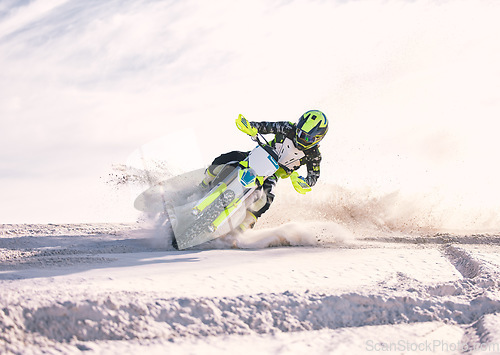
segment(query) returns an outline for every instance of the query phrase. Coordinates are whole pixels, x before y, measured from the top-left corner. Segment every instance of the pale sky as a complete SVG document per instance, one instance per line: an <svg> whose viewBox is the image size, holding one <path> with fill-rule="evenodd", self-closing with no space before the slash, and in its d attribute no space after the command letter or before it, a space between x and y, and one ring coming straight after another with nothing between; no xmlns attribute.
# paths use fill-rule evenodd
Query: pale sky
<svg viewBox="0 0 500 355"><path fill-rule="evenodd" d="M374 0L344 1L244 1L224 0L152 1L144 0L98 1L52 0L19 1L7 0L0 3L0 223L125 222L135 220L130 193L104 183L114 164L126 164L135 151L146 143L181 136L165 154L165 159L180 155L191 160L184 169L208 163L214 156L231 149L249 149L252 144L234 127L234 119L241 113L251 120L296 120L307 109L322 109L331 121L331 129L321 146L323 156L322 181L352 188L368 187L375 190L442 195L446 203L458 203L470 206L488 206L494 214L500 204L498 135L500 112L500 3L496 1L396 1Z"/></svg>

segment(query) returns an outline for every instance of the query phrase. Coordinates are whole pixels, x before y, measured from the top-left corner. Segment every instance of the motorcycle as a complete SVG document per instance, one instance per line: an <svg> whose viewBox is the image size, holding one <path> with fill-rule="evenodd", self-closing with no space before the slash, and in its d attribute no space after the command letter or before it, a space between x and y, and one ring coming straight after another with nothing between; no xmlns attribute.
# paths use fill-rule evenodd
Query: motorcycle
<svg viewBox="0 0 500 355"><path fill-rule="evenodd" d="M261 187L266 179L271 177L286 178L290 177L295 190L304 194L312 189L293 168L304 154L295 148L293 144L276 144L274 148L261 134L257 133L252 138L257 144L244 160L236 163L230 163L223 166L208 187L204 187L199 184L204 178L205 169L201 169L169 179L145 191L137 197L134 206L141 211L157 213L162 213L168 220L174 234L172 244L178 250L187 249L226 235L234 231L245 219L247 210L264 192ZM236 121L239 130L243 130L250 125L241 113Z"/></svg>

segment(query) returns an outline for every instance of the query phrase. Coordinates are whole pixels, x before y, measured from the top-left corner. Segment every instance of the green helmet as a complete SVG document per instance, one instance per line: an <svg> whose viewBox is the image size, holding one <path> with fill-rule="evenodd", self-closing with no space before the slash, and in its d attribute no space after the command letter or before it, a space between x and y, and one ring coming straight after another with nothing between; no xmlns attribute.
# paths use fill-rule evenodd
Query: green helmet
<svg viewBox="0 0 500 355"><path fill-rule="evenodd" d="M297 124L296 131L295 142L299 149L308 149L313 147L319 143L323 138L326 134L328 130L328 121L324 113L318 110L310 110L303 114L300 118Z"/></svg>

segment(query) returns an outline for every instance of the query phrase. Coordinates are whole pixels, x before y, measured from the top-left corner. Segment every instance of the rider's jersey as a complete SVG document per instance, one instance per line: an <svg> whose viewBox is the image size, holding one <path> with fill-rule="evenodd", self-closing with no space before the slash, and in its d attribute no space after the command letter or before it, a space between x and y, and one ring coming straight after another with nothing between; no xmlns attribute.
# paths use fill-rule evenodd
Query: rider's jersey
<svg viewBox="0 0 500 355"><path fill-rule="evenodd" d="M295 145L294 140L296 133L296 125L292 123L284 121L278 122L249 122L253 127L257 128L258 132L262 134L274 134L275 138L270 143L273 147L282 149L291 148L288 150L294 150L288 156L296 154L300 158L293 162L290 158L290 163L286 166L289 173L300 168L300 166L305 165L307 166L307 176L305 179L307 183L311 186L315 185L320 175L320 169L321 155L317 145L309 149L300 151ZM293 148L289 146L293 144Z"/></svg>

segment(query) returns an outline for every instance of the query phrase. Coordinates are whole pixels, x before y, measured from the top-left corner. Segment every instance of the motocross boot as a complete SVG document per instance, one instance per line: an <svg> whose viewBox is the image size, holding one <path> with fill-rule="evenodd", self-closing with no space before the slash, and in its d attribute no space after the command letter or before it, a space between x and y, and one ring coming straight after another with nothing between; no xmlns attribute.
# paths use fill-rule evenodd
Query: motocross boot
<svg viewBox="0 0 500 355"><path fill-rule="evenodd" d="M208 188L224 166L222 165L210 165L205 171L205 176L203 180L199 185L203 188Z"/></svg>
<svg viewBox="0 0 500 355"><path fill-rule="evenodd" d="M267 195L262 189L258 189L254 195L254 200L247 208L245 219L243 221L237 228L238 231L242 233L249 229L253 228L258 218L262 214L261 210L266 206L267 200Z"/></svg>
<svg viewBox="0 0 500 355"><path fill-rule="evenodd" d="M236 229L238 232L243 233L247 230L253 228L257 220L257 217L251 212L247 210L246 213L245 219L243 221Z"/></svg>

